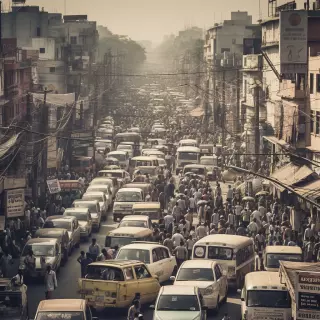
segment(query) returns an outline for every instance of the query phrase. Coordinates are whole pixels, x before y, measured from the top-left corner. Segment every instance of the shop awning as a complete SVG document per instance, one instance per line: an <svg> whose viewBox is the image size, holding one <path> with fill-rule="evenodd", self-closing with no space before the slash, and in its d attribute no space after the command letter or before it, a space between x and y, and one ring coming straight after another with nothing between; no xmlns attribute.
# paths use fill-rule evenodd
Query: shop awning
<svg viewBox="0 0 320 320"><path fill-rule="evenodd" d="M314 173L310 168L304 165L305 166L299 166L295 164L291 163L290 163L275 171L271 176L274 180L275 179L284 184L291 187L296 184L302 181L312 174ZM285 190L285 188L277 184L276 185L276 186L281 192Z"/></svg>
<svg viewBox="0 0 320 320"><path fill-rule="evenodd" d="M270 143L279 145L285 148L288 148L290 146L285 140L279 139L274 136L263 136L263 140L264 139L270 142Z"/></svg>
<svg viewBox="0 0 320 320"><path fill-rule="evenodd" d="M313 181L298 188L293 189L300 195L310 199L314 201L320 198L320 179Z"/></svg>
<svg viewBox="0 0 320 320"><path fill-rule="evenodd" d="M22 133L18 133L7 140L7 141L0 145L0 159L6 155L10 150L12 148L16 145L17 142L19 142L19 139Z"/></svg>
<svg viewBox="0 0 320 320"><path fill-rule="evenodd" d="M202 107L198 107L194 109L189 112L189 114L193 117L200 117L204 115L204 111Z"/></svg>

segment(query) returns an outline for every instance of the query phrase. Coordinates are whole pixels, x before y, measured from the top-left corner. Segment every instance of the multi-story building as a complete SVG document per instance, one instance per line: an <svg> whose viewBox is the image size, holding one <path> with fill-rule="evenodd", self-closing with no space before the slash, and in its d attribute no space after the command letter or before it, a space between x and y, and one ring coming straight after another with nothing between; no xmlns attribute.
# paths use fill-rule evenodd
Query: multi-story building
<svg viewBox="0 0 320 320"><path fill-rule="evenodd" d="M233 133L239 132L240 128L240 95L241 79L239 70L241 70L243 49L243 42L244 38L253 38L258 31L259 34L259 26L252 23L252 17L246 12L231 12L231 19L223 21L221 24L216 23L212 28L208 29L205 38L204 53L207 69L208 91L210 92L208 100L208 107L211 112L212 116L221 119L218 115L221 111L222 103L224 108L226 128L228 132Z"/></svg>

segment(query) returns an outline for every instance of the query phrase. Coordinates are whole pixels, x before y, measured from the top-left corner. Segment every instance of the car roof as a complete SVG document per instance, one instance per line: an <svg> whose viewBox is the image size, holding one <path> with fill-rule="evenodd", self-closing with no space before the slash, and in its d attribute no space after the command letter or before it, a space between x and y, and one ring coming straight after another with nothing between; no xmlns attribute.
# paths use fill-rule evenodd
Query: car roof
<svg viewBox="0 0 320 320"><path fill-rule="evenodd" d="M190 146L181 146L183 147L179 147L177 150L177 152L191 152L200 153L200 149L196 147Z"/></svg>
<svg viewBox="0 0 320 320"><path fill-rule="evenodd" d="M91 263L90 265L103 266L112 266L122 268L129 266L129 265L142 264L142 262L137 260L115 259L113 260L108 260L104 261L96 262Z"/></svg>
<svg viewBox="0 0 320 320"><path fill-rule="evenodd" d="M231 248L235 248L248 245L253 244L253 242L251 238L243 236L235 235L220 234L216 234L214 235L208 235L197 241L195 245L214 245L225 246Z"/></svg>
<svg viewBox="0 0 320 320"><path fill-rule="evenodd" d="M75 208L69 208L65 209L64 213L73 212L82 213L86 213L90 210L88 208L84 208L79 207Z"/></svg>
<svg viewBox="0 0 320 320"><path fill-rule="evenodd" d="M107 154L107 156L115 154L119 154L126 155L127 153L127 151L115 150L117 151L112 151Z"/></svg>
<svg viewBox="0 0 320 320"><path fill-rule="evenodd" d="M184 170L185 170L189 168L203 168L204 170L205 166L206 165L198 164L189 164L184 166Z"/></svg>
<svg viewBox="0 0 320 320"><path fill-rule="evenodd" d="M124 216L121 221L130 220L134 220L139 221L143 220L147 220L150 218L146 215L126 215L128 216Z"/></svg>
<svg viewBox="0 0 320 320"><path fill-rule="evenodd" d="M48 300L41 300L38 306L38 311L85 311L86 301L82 299L52 299Z"/></svg>
<svg viewBox="0 0 320 320"><path fill-rule="evenodd" d="M217 262L212 260L204 259L198 259L194 260L187 260L184 262L183 263L180 268L204 268L202 269L208 268L212 268Z"/></svg>
<svg viewBox="0 0 320 320"><path fill-rule="evenodd" d="M39 243L46 245L53 245L59 241L55 238L34 238L27 241L28 246L29 245L36 244L41 244Z"/></svg>
<svg viewBox="0 0 320 320"><path fill-rule="evenodd" d="M119 250L126 249L149 249L147 250L161 247L164 248L168 248L158 243L154 242L155 243L149 242L137 241L136 243L132 243L121 247Z"/></svg>
<svg viewBox="0 0 320 320"><path fill-rule="evenodd" d="M191 286L169 285L167 286L163 286L161 289L161 295L172 295L176 294L181 295L196 295L197 289L197 287Z"/></svg>
<svg viewBox="0 0 320 320"><path fill-rule="evenodd" d="M35 237L38 236L49 235L47 236L54 235L60 235L68 231L66 230L68 229L60 228L41 228L43 229L38 229L35 233Z"/></svg>
<svg viewBox="0 0 320 320"><path fill-rule="evenodd" d="M245 286L247 290L253 290L257 289L262 290L262 289L267 290L274 289L287 290L286 286L283 284L281 284L280 278L278 272L258 271L254 272L251 272L245 275Z"/></svg>
<svg viewBox="0 0 320 320"><path fill-rule="evenodd" d="M75 199L73 203L77 203L92 204L97 204L100 202L97 200L91 200L77 199L76 201Z"/></svg>
<svg viewBox="0 0 320 320"><path fill-rule="evenodd" d="M122 188L118 190L118 194L120 192L124 192L124 191L128 192L129 191L136 192L140 192L143 190L140 188Z"/></svg>
<svg viewBox="0 0 320 320"><path fill-rule="evenodd" d="M281 254L279 253L292 254L300 254L302 253L302 249L300 247L296 246L266 246L265 252L266 254L270 253Z"/></svg>
<svg viewBox="0 0 320 320"><path fill-rule="evenodd" d="M178 142L181 143L183 143L188 142L186 143L190 142L195 143L193 142L197 143L197 140L193 139L182 139Z"/></svg>
<svg viewBox="0 0 320 320"><path fill-rule="evenodd" d="M100 191L90 191L90 189L86 191L83 196L86 194L95 195L104 195L104 192Z"/></svg>
<svg viewBox="0 0 320 320"><path fill-rule="evenodd" d="M133 209L160 209L160 202L143 202L139 203L134 203L133 205Z"/></svg>
<svg viewBox="0 0 320 320"><path fill-rule="evenodd" d="M121 228L117 228L110 231L108 235L113 235L115 236L121 234L125 235L134 236L146 234L152 234L152 232L149 228L135 227L119 227Z"/></svg>
<svg viewBox="0 0 320 320"><path fill-rule="evenodd" d="M101 170L98 172L107 173L119 172L121 173L126 172L125 170L121 169L106 169L108 170L104 169L106 170Z"/></svg>
<svg viewBox="0 0 320 320"><path fill-rule="evenodd" d="M89 185L87 189L86 194L87 192L91 192L90 190L97 188L105 188L109 189L110 187L109 185L105 184L92 184L94 185Z"/></svg>
<svg viewBox="0 0 320 320"><path fill-rule="evenodd" d="M136 156L138 157L133 157L132 160L142 160L140 161L154 160L154 158L149 156Z"/></svg>

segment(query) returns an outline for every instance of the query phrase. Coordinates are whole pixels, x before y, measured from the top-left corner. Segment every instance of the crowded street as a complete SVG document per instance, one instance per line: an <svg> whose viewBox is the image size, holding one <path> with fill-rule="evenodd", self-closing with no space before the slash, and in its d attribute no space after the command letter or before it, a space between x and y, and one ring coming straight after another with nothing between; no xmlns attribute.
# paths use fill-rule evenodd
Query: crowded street
<svg viewBox="0 0 320 320"><path fill-rule="evenodd" d="M311 96L320 93L320 67L316 63L320 38L315 30L320 29L320 0L313 3L305 2L302 8L294 1L277 6L276 0L268 0L268 17L261 18L266 3L256 9L257 22L245 11L235 11L233 1L225 0L231 13L231 19L213 23L207 31L195 26L159 31L158 40L136 40L120 33L133 8L103 7L107 0L93 0L92 4L100 3L102 12L121 18L118 34L108 28L118 24L109 17L88 20L88 14L67 14L79 9L99 17L96 6L77 0L64 1L64 14L56 12L62 7L42 7L44 0L16 0L6 3L0 2L0 77L3 83L0 112L0 320L296 320L320 319L320 109ZM150 30L135 20L126 30L139 39L150 34ZM144 3L145 13L131 13L140 21L150 15L158 20L153 8ZM193 1L185 1L181 9L196 10ZM172 20L181 21L189 16L177 11ZM168 15L172 4L166 3Z"/></svg>

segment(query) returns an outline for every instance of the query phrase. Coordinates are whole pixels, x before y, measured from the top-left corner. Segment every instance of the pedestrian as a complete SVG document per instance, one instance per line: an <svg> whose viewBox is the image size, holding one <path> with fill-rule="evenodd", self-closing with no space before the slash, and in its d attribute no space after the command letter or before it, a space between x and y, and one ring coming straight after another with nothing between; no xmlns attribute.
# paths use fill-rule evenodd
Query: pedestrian
<svg viewBox="0 0 320 320"><path fill-rule="evenodd" d="M191 259L192 255L192 250L195 243L195 241L192 237L190 234L186 242L187 246L188 254L188 259Z"/></svg>
<svg viewBox="0 0 320 320"><path fill-rule="evenodd" d="M181 242L182 241L184 241L184 239L178 228L175 233L173 235L171 239L172 239L174 248L178 246Z"/></svg>
<svg viewBox="0 0 320 320"><path fill-rule="evenodd" d="M166 239L163 241L163 245L167 247L172 254L174 244L173 243L173 239L172 241L171 236L168 232L166 235Z"/></svg>
<svg viewBox="0 0 320 320"><path fill-rule="evenodd" d="M15 285L20 287L21 286L24 284L23 269L19 267L17 275L15 276L11 279L11 283L13 283Z"/></svg>
<svg viewBox="0 0 320 320"><path fill-rule="evenodd" d="M188 259L188 253L187 249L184 245L184 241L181 241L179 245L174 249L173 253L175 254L177 262L177 267L179 268L184 261Z"/></svg>
<svg viewBox="0 0 320 320"><path fill-rule="evenodd" d="M52 270L51 265L47 265L46 269L45 278L45 298L47 299L51 299L53 291L57 288L58 284L57 285L57 280L55 271Z"/></svg>
<svg viewBox="0 0 320 320"><path fill-rule="evenodd" d="M1 257L0 258L0 268L2 272L3 278L8 278L9 276L9 271L12 266L13 263L12 256L9 254L7 249L6 248L3 252Z"/></svg>
<svg viewBox="0 0 320 320"><path fill-rule="evenodd" d="M100 247L97 243L95 238L92 238L92 242L90 246L89 247L89 252L92 260L95 261L96 261L97 258L100 253Z"/></svg>
<svg viewBox="0 0 320 320"><path fill-rule="evenodd" d="M134 300L132 304L129 308L127 318L127 320L134 320L136 316L137 313L139 316L140 308L140 304L138 300Z"/></svg>
<svg viewBox="0 0 320 320"><path fill-rule="evenodd" d="M85 278L85 277L87 273L87 266L94 261L90 258L90 254L88 253L87 252L85 256L84 250L83 252L82 250L81 253L78 259L77 260L79 263L81 267L81 278Z"/></svg>
<svg viewBox="0 0 320 320"><path fill-rule="evenodd" d="M231 186L232 185L228 185L227 195L227 199L226 199L229 204L231 204L233 197L233 190Z"/></svg>

